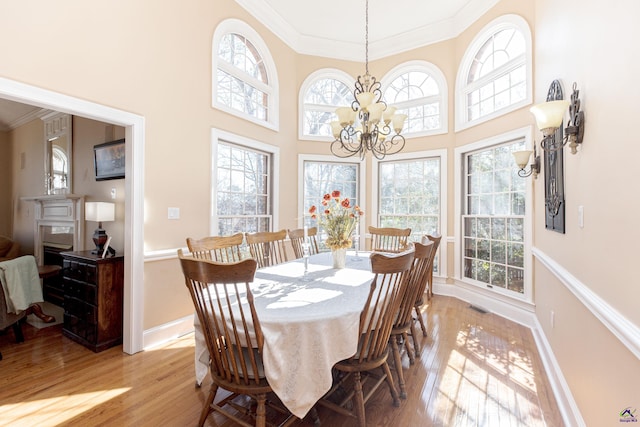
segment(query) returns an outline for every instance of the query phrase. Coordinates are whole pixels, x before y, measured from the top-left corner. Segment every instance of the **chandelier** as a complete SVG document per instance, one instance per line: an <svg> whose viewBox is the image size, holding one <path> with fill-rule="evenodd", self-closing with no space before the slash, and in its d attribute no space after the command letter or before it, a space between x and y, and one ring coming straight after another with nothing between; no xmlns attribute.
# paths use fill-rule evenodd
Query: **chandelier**
<svg viewBox="0 0 640 427"><path fill-rule="evenodd" d="M365 7L365 74L358 77L355 83L354 100L350 107L340 107L335 110L339 120L331 122L332 133L335 139L331 144L331 151L335 156L345 158L358 154L362 160L369 150L376 159L382 159L388 154L394 154L402 150L405 144L405 139L400 133L408 115L395 113L396 107L388 106L382 99L381 83L369 74L368 59L368 0L366 0Z"/></svg>

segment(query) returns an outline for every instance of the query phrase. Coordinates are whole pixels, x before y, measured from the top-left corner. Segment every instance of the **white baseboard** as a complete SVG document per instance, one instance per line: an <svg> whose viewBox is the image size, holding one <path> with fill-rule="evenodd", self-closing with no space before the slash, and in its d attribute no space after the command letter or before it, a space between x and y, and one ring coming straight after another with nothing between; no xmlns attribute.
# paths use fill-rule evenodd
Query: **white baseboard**
<svg viewBox="0 0 640 427"><path fill-rule="evenodd" d="M143 336L143 345L145 351L156 346L175 339L194 331L193 321L194 319L193 315L189 315L184 317L144 331Z"/></svg>
<svg viewBox="0 0 640 427"><path fill-rule="evenodd" d="M531 328L536 344L536 345L544 366L558 406L566 426L574 426L581 427L586 425L573 396L554 355L550 345L537 318L535 318L536 327Z"/></svg>

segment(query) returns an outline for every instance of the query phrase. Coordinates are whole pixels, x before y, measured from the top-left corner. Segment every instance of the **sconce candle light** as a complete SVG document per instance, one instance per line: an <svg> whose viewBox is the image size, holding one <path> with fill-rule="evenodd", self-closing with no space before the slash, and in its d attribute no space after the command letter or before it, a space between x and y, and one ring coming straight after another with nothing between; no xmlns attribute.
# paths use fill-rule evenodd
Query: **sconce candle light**
<svg viewBox="0 0 640 427"><path fill-rule="evenodd" d="M105 230L102 227L102 222L114 221L115 217L115 204L106 202L85 202L85 219L88 221L98 222L98 228L94 231L93 240L97 248L90 253L101 255L104 250L104 246L107 241L108 237Z"/></svg>
<svg viewBox="0 0 640 427"><path fill-rule="evenodd" d="M573 92L571 96L571 102L564 100L560 100L550 101L533 106L530 110L536 118L537 125L543 134L544 138L541 142L541 148L546 151L556 151L562 149L568 141L572 154L577 154L577 145L582 143L584 130L584 115L580 108L579 92L577 89L577 85L574 81L573 88ZM553 138L557 130L562 124L563 116L568 106L570 115L568 124L564 131L564 137L562 143L558 143L552 144Z"/></svg>
<svg viewBox="0 0 640 427"><path fill-rule="evenodd" d="M540 158L537 153L534 142L534 150L529 150L515 151L511 153L514 157L515 161L519 168L518 175L521 177L527 177L533 174L534 178L537 179L537 176L540 171ZM533 154L533 162L531 163L529 171L526 170L527 165L532 154Z"/></svg>

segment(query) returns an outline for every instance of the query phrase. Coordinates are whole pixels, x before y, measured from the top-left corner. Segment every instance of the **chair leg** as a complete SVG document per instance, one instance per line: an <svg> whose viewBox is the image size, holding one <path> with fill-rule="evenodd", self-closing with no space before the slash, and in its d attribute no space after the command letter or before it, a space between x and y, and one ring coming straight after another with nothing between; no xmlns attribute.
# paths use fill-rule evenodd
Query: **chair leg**
<svg viewBox="0 0 640 427"><path fill-rule="evenodd" d="M397 343L396 336L391 336L390 342L392 350L394 361L395 369L397 373L398 383L400 390L399 397L406 400L406 395L405 384L402 365L400 351Z"/></svg>
<svg viewBox="0 0 640 427"><path fill-rule="evenodd" d="M257 403L256 414L256 427L266 427L266 394L262 393L257 395L256 396Z"/></svg>
<svg viewBox="0 0 640 427"><path fill-rule="evenodd" d="M404 345L406 349L410 362L411 365L415 364L415 355L414 351L409 342L408 335L406 332L403 332L402 335L404 341Z"/></svg>
<svg viewBox="0 0 640 427"><path fill-rule="evenodd" d="M415 326L413 322L412 322L410 326L410 330L411 334L413 340L415 357L418 358L421 356L421 344L419 339L417 338Z"/></svg>
<svg viewBox="0 0 640 427"><path fill-rule="evenodd" d="M354 374L354 398L355 400L354 405L359 427L366 427L366 423L364 405L364 397L363 393L361 379L361 374L357 370Z"/></svg>
<svg viewBox="0 0 640 427"><path fill-rule="evenodd" d="M428 336L427 335L427 330L423 320L419 305L414 307L415 308L416 316L421 326L422 332L424 337Z"/></svg>
<svg viewBox="0 0 640 427"><path fill-rule="evenodd" d="M387 362L385 361L382 368L386 376L386 381L389 387L393 400L393 404L396 408L400 406L400 402L399 398L398 393L393 382L393 377L391 376L391 372Z"/></svg>
<svg viewBox="0 0 640 427"><path fill-rule="evenodd" d="M21 321L15 322L12 326L16 340L17 344L18 343L24 342L24 337L21 326Z"/></svg>
<svg viewBox="0 0 640 427"><path fill-rule="evenodd" d="M208 397L202 410L198 425L199 427L203 427L206 420L209 414L212 410L211 406L213 403L218 387L218 386L212 383Z"/></svg>

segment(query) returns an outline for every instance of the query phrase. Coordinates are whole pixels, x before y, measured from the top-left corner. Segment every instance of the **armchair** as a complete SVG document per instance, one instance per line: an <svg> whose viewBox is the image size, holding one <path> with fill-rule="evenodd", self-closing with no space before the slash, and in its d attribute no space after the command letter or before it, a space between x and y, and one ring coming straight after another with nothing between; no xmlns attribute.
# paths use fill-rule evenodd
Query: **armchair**
<svg viewBox="0 0 640 427"><path fill-rule="evenodd" d="M20 245L18 242L14 241L9 238L4 236L0 236L0 261L10 260L16 258L20 255Z"/></svg>
<svg viewBox="0 0 640 427"><path fill-rule="evenodd" d="M11 326L13 327L14 334L17 342L19 343L24 341L24 337L22 331L20 321L28 314L24 310L17 313L9 313L7 309L7 304L4 291L2 286L0 286L0 330L4 330ZM2 360L2 354L0 351L0 360Z"/></svg>

